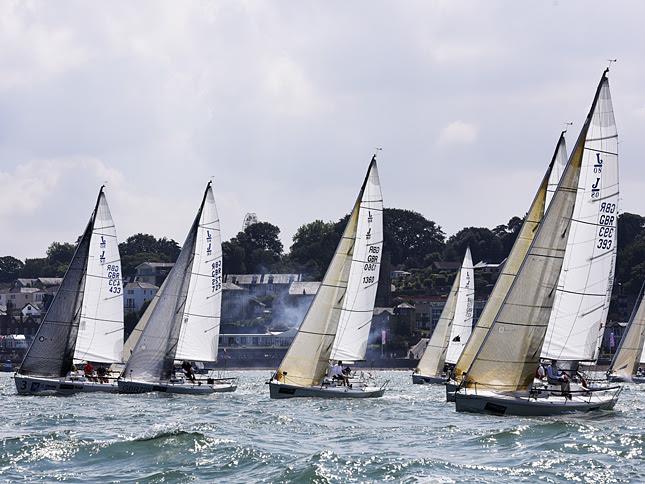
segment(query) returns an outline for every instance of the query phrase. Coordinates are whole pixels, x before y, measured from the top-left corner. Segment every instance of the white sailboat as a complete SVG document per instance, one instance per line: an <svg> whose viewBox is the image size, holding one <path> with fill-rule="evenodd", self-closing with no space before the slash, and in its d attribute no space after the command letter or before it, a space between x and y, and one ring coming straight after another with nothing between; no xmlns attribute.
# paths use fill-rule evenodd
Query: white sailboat
<svg viewBox="0 0 645 484"><path fill-rule="evenodd" d="M614 408L621 387L608 387L597 390L589 389L568 394L542 393L532 391L534 376L538 367L565 253L575 207L582 164L587 155L595 156L601 148L594 144L602 136L601 129L607 128L609 117L613 123L608 82L605 70L598 87L591 108L563 175L520 268L491 326L455 394L456 410L483 413L523 415L552 415L580 411Z"/></svg>
<svg viewBox="0 0 645 484"><path fill-rule="evenodd" d="M219 220L210 182L206 188L199 210L176 262L160 289L142 317L141 332L133 345L132 351L118 384L119 393L141 393L155 391L171 393L200 394L234 391L236 387L235 379L210 379L194 381L175 375L175 360L213 362L217 360L220 318L222 279L222 256Z"/></svg>
<svg viewBox="0 0 645 484"><path fill-rule="evenodd" d="M533 240L544 214L549 186L553 179L552 173L555 165L562 156L566 156L566 147L563 132L560 136L550 163L528 211L516 239L485 306L453 370L453 379L446 383L446 398L448 402L454 402L454 393L474 359L491 327L496 316L512 284Z"/></svg>
<svg viewBox="0 0 645 484"><path fill-rule="evenodd" d="M414 384L435 383L443 383L447 380L446 364L454 367L471 334L472 328L474 301L474 271L470 250L468 246L461 267L457 274L445 305L425 351L412 375L412 380Z"/></svg>
<svg viewBox="0 0 645 484"><path fill-rule="evenodd" d="M92 381L72 371L74 362L90 362L105 365L121 362L123 343L123 296L120 259L115 227L102 186L95 207L87 227L76 248L74 256L59 290L53 300L15 377L16 386L19 394L69 394L79 392L116 392L116 383L107 377L97 377Z"/></svg>
<svg viewBox="0 0 645 484"><path fill-rule="evenodd" d="M644 348L645 338L645 300L643 296L645 288L644 284L637 299L636 303L625 332L621 340L616 353L613 358L607 373L610 381L617 382L624 382L645 383L645 375L639 372L639 364L643 360L642 356L645 352Z"/></svg>
<svg viewBox="0 0 645 484"><path fill-rule="evenodd" d="M382 197L375 157L374 156L342 236L319 289L292 343L279 367L269 382L271 398L311 397L336 398L362 398L383 396L385 385L378 387L358 382L351 385L341 385L326 376L330 361L356 361L364 359L373 311L382 253Z"/></svg>

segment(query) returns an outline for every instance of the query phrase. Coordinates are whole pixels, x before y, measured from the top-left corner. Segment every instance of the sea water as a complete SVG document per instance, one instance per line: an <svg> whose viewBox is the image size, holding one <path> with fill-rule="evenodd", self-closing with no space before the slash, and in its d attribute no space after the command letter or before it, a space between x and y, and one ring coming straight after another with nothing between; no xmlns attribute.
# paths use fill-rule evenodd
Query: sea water
<svg viewBox="0 0 645 484"><path fill-rule="evenodd" d="M239 371L239 389L234 393L197 396L81 394L69 397L18 397L10 374L0 374L1 439L0 481L191 482L350 482L354 481L527 482L627 482L645 481L645 386L626 385L614 411L557 417L517 418L455 413L454 404L446 403L442 385L412 385L409 371L374 372L378 381L390 380L387 393L380 399L348 400L297 399L270 400L266 381L269 371Z"/></svg>

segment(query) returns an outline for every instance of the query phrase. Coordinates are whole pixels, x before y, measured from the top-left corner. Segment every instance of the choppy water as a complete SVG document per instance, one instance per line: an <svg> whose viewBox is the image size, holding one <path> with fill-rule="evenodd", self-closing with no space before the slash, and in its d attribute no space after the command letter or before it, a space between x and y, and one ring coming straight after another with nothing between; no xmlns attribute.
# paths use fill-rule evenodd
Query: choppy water
<svg viewBox="0 0 645 484"><path fill-rule="evenodd" d="M627 386L614 412L552 418L520 418L457 414L451 404L445 403L443 387L412 385L408 372L380 372L377 378L392 380L385 398L369 400L316 400L312 399L270 400L265 380L269 371L242 371L238 392L207 397L152 395L78 395L71 397L17 397L10 374L1 374L0 480L163 482L210 481L241 482L337 482L391 480L399 481L484 482L539 481L634 482L645 481L645 386Z"/></svg>

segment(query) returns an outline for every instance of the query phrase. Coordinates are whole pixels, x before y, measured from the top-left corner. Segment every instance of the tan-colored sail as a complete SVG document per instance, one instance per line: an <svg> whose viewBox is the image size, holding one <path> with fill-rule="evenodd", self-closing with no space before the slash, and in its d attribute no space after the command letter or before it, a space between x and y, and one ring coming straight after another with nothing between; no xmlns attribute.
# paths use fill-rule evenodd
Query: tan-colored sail
<svg viewBox="0 0 645 484"><path fill-rule="evenodd" d="M360 207L365 185L376 162L373 158L364 183L351 213L343 234L317 293L294 339L276 373L276 379L284 383L301 386L311 386L319 384L326 373L341 314L350 271L357 230Z"/></svg>
<svg viewBox="0 0 645 484"><path fill-rule="evenodd" d="M641 289L640 299L635 308L626 331L621 341L610 367L610 374L627 379L629 379L636 373L645 341L645 300L643 297L643 289Z"/></svg>
<svg viewBox="0 0 645 484"><path fill-rule="evenodd" d="M494 321L464 378L464 386L506 392L528 391L532 384L542 348L567 243L568 232L575 203L580 171L585 145L585 140L592 116L595 112L600 91L609 85L604 74L589 113L558 187L545 214L524 260Z"/></svg>
<svg viewBox="0 0 645 484"><path fill-rule="evenodd" d="M517 237L506 261L500 273L487 302L455 367L454 376L459 382L470 366L493 322L504 300L536 234L537 228L544 214L548 183L557 155L564 140L561 134L556 150L527 214Z"/></svg>
<svg viewBox="0 0 645 484"><path fill-rule="evenodd" d="M422 375L427 376L442 377L452 324L455 313L458 292L460 283L461 268L457 273L444 307L424 353L419 362L415 372Z"/></svg>

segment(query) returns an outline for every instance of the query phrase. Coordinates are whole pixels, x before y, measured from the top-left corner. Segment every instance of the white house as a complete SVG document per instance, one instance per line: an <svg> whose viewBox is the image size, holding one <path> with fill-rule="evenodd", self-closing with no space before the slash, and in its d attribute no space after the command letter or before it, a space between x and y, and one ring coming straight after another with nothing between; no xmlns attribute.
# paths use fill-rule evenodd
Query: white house
<svg viewBox="0 0 645 484"><path fill-rule="evenodd" d="M124 307L125 312L128 313L136 312L140 311L144 304L152 299L158 291L159 287L151 283L137 281L129 283L125 286Z"/></svg>

